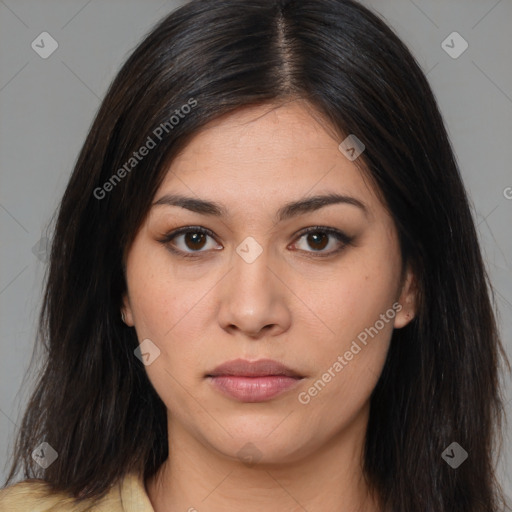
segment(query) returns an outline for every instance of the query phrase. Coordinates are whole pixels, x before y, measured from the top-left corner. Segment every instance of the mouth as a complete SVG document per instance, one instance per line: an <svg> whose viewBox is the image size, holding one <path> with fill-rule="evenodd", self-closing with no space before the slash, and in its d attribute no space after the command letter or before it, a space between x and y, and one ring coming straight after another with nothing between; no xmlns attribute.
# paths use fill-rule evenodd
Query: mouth
<svg viewBox="0 0 512 512"><path fill-rule="evenodd" d="M239 359L224 363L205 375L214 388L226 396L241 402L261 402L269 400L297 386L304 376L280 363L274 360L266 359L251 362L247 360Z"/></svg>

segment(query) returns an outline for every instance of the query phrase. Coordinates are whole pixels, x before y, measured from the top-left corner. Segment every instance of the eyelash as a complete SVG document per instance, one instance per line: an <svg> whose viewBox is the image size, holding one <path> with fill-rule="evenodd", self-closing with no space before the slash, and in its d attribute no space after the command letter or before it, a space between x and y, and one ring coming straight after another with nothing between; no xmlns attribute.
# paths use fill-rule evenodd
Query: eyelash
<svg viewBox="0 0 512 512"><path fill-rule="evenodd" d="M317 226L313 226L304 229L297 234L296 241L311 233L320 233L330 235L342 243L341 247L328 252L308 251L298 250L317 258L328 257L340 252L353 243L355 237L351 237L336 229L327 227ZM198 226L187 226L175 230L168 233L158 241L163 244L173 253L185 258L196 258L208 251L201 251L185 252L175 248L170 242L179 235L191 233L199 233L207 235L215 240L215 236L211 230Z"/></svg>

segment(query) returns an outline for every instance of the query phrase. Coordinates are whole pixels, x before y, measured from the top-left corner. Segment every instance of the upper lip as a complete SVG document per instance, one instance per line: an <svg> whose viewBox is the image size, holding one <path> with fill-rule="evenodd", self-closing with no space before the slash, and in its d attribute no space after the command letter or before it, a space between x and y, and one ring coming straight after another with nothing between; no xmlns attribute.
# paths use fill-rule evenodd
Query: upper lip
<svg viewBox="0 0 512 512"><path fill-rule="evenodd" d="M262 359L255 361L250 361L243 359L237 359L223 363L207 374L208 377L224 375L258 377L280 375L296 378L302 378L303 376L279 362L271 359Z"/></svg>

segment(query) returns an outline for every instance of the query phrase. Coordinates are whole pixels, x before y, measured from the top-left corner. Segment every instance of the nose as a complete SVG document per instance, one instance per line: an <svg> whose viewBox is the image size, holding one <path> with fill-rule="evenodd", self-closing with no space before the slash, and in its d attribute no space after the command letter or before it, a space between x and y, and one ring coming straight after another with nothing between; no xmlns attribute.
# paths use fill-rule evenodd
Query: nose
<svg viewBox="0 0 512 512"><path fill-rule="evenodd" d="M269 261L268 250L264 250L253 262L248 262L235 253L233 259L233 267L221 282L221 302L218 315L218 321L223 329L233 332L240 332L249 337L257 339L268 336L275 336L289 329L291 321L291 315L289 305L291 293L279 275L280 266L276 262Z"/></svg>

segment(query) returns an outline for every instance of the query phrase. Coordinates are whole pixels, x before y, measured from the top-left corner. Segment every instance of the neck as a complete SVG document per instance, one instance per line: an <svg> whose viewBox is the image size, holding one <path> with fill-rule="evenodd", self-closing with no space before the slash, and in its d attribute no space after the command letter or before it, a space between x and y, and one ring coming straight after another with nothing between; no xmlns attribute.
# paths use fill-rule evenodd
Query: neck
<svg viewBox="0 0 512 512"><path fill-rule="evenodd" d="M348 512L379 512L377 500L372 497L363 475L362 459L366 421L361 429L361 422L356 421L347 429L334 435L330 441L315 451L303 457L298 454L287 463L250 464L224 455L195 438L178 424L169 421L169 457L154 476L146 482L146 489L155 512L178 510L190 512L202 511L217 512L239 508L243 504L244 512L256 512L276 510L285 510L291 512L317 511Z"/></svg>

